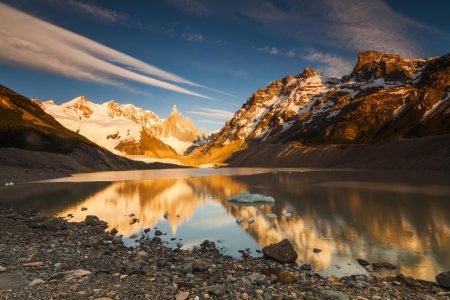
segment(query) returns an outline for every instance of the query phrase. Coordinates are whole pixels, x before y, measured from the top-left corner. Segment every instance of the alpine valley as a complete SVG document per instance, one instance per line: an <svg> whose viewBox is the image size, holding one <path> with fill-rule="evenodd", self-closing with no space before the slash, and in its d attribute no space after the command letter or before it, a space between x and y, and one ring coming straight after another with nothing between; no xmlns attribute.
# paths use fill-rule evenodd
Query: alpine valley
<svg viewBox="0 0 450 300"><path fill-rule="evenodd" d="M206 164L239 166L278 167L325 167L450 169L450 54L424 59L408 59L395 55L368 51L359 53L356 65L350 74L341 78L328 78L311 68L307 68L298 75L284 77L255 92L234 115L221 130L208 136L173 106L172 113L164 120L153 112L128 104L123 105L115 101L97 104L82 96L60 105L50 101L33 100L26 105L40 107L42 113L55 124L74 135L82 137L118 155L144 160L167 158L192 166ZM2 94L13 93L4 88Z"/></svg>

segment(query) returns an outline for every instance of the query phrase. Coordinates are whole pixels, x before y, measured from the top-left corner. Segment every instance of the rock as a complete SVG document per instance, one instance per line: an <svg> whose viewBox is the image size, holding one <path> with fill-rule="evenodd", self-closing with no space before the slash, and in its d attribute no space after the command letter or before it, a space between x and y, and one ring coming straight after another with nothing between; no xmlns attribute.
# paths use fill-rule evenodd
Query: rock
<svg viewBox="0 0 450 300"><path fill-rule="evenodd" d="M45 281L39 278L35 279L28 285L30 286L34 286L39 285L45 283Z"/></svg>
<svg viewBox="0 0 450 300"><path fill-rule="evenodd" d="M225 287L223 285L217 284L215 285L213 285L205 287L205 290L210 294L217 296L221 296L225 294Z"/></svg>
<svg viewBox="0 0 450 300"><path fill-rule="evenodd" d="M283 283L287 284L295 282L296 278L295 277L292 273L285 271L284 271L280 273L279 272L278 277L279 281Z"/></svg>
<svg viewBox="0 0 450 300"><path fill-rule="evenodd" d="M358 264L359 264L364 267L369 265L371 264L367 261L363 259L358 258L357 260Z"/></svg>
<svg viewBox="0 0 450 300"><path fill-rule="evenodd" d="M256 285L261 285L266 283L267 278L265 275L257 273L252 273L244 278L251 282L249 283Z"/></svg>
<svg viewBox="0 0 450 300"><path fill-rule="evenodd" d="M263 248L262 251L265 256L282 263L291 263L295 262L298 256L294 248L287 238L275 244L269 245Z"/></svg>
<svg viewBox="0 0 450 300"><path fill-rule="evenodd" d="M185 300L189 298L189 292L180 292L175 296L176 300Z"/></svg>
<svg viewBox="0 0 450 300"><path fill-rule="evenodd" d="M350 300L349 296L343 292L334 290L323 290L322 293L323 299L336 300Z"/></svg>
<svg viewBox="0 0 450 300"><path fill-rule="evenodd" d="M5 272L6 270L6 268L1 266L0 267L0 272Z"/></svg>
<svg viewBox="0 0 450 300"><path fill-rule="evenodd" d="M42 262L31 262L23 264L24 267L37 267L42 266L45 264Z"/></svg>
<svg viewBox="0 0 450 300"><path fill-rule="evenodd" d="M250 218L247 220L248 224L251 224L255 222L255 219L254 218Z"/></svg>
<svg viewBox="0 0 450 300"><path fill-rule="evenodd" d="M236 222L237 224L241 224L243 222L243 218L242 217L238 217L237 219L236 217Z"/></svg>
<svg viewBox="0 0 450 300"><path fill-rule="evenodd" d="M286 218L291 218L292 217L292 213L290 212L286 212L283 216Z"/></svg>
<svg viewBox="0 0 450 300"><path fill-rule="evenodd" d="M302 266L301 264L300 270L303 271L310 271L312 270L312 266L309 264L303 264Z"/></svg>
<svg viewBox="0 0 450 300"><path fill-rule="evenodd" d="M116 235L118 232L119 231L115 228L114 227L111 231L111 235L113 236L117 236Z"/></svg>
<svg viewBox="0 0 450 300"><path fill-rule="evenodd" d="M233 203L237 203L241 205L250 204L270 203L274 203L275 199L272 197L259 194L253 194L248 192L244 192L237 195L231 197L227 200Z"/></svg>
<svg viewBox="0 0 450 300"><path fill-rule="evenodd" d="M99 224L100 222L98 221L100 221L98 217L94 215L87 215L84 222L88 225L95 226Z"/></svg>
<svg viewBox="0 0 450 300"><path fill-rule="evenodd" d="M214 242L208 240L204 240L206 241L203 241L201 245L200 244L201 249L206 250L216 250L216 246Z"/></svg>
<svg viewBox="0 0 450 300"><path fill-rule="evenodd" d="M450 271L446 271L448 272L443 272L438 274L435 278L438 285L441 287L445 288L450 289Z"/></svg>
<svg viewBox="0 0 450 300"><path fill-rule="evenodd" d="M397 269L395 268L397 267L392 264L387 262L384 262L380 263L373 263L372 266L374 270L385 269L392 269L390 270Z"/></svg>
<svg viewBox="0 0 450 300"><path fill-rule="evenodd" d="M145 251L142 250L138 252L137 255L139 257L147 257L148 255L149 254Z"/></svg>
<svg viewBox="0 0 450 300"><path fill-rule="evenodd" d="M86 211L89 209L86 207L81 207L81 211Z"/></svg>
<svg viewBox="0 0 450 300"><path fill-rule="evenodd" d="M78 269L74 270L63 272L56 273L50 276L47 280L48 281L64 279L66 281L71 281L79 279L88 276L92 275L93 274L89 271L81 269Z"/></svg>
<svg viewBox="0 0 450 300"><path fill-rule="evenodd" d="M322 251L322 250L318 248L314 248L313 251L314 253L318 253Z"/></svg>
<svg viewBox="0 0 450 300"><path fill-rule="evenodd" d="M162 231L158 230L156 230L154 234L156 235L154 236L159 236L163 235Z"/></svg>
<svg viewBox="0 0 450 300"><path fill-rule="evenodd" d="M194 272L202 272L206 271L210 268L210 264L200 261L198 261L192 264L192 268Z"/></svg>

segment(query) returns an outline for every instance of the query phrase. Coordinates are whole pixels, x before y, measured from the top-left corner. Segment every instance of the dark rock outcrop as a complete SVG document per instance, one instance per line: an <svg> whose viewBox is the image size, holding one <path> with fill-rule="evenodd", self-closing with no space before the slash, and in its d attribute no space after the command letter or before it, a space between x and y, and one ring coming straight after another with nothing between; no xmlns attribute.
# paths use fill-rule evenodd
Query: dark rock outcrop
<svg viewBox="0 0 450 300"><path fill-rule="evenodd" d="M278 243L266 246L262 249L262 251L265 256L282 263L291 263L295 262L298 256L294 248L288 239L284 239Z"/></svg>

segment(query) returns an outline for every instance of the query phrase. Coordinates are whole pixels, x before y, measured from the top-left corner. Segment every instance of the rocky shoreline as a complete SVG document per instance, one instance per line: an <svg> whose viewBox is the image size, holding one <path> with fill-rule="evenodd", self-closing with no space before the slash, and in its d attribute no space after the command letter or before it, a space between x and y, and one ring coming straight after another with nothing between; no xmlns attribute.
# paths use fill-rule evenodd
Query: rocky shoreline
<svg viewBox="0 0 450 300"><path fill-rule="evenodd" d="M357 275L339 278L332 276L325 278L314 272L306 265L287 263L297 256L288 250L281 260L286 259L284 264L271 259L255 258L245 254L243 259L238 259L221 254L213 242L205 241L198 247L191 251L180 249L181 244L174 248L167 247L159 236L160 232L154 228L147 230L147 236L139 241L139 247L127 248L115 229L106 233L107 224L94 216L88 216L84 222L69 222L61 218L49 218L33 212L23 212L0 206L0 299L95 299L99 300L118 299L260 299L340 299L449 299L450 292L435 283L404 276L384 277ZM266 249L265 253L278 260L276 252ZM289 248L288 242L284 241L282 247Z"/></svg>

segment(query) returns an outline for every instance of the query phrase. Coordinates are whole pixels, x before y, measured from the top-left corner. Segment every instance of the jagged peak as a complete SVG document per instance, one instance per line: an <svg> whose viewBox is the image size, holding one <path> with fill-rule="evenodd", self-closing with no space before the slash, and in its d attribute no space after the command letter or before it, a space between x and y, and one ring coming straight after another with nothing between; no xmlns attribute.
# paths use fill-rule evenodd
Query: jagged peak
<svg viewBox="0 0 450 300"><path fill-rule="evenodd" d="M178 109L176 104L174 104L172 108L172 114L176 114L179 113Z"/></svg>
<svg viewBox="0 0 450 300"><path fill-rule="evenodd" d="M306 79L311 77L320 76L320 73L315 70L314 69L310 67L306 67L302 73L297 76Z"/></svg>
<svg viewBox="0 0 450 300"><path fill-rule="evenodd" d="M344 78L354 78L358 80L368 80L380 78L390 81L406 81L412 79L417 68L423 65L427 60L422 59L404 58L399 55L390 53L387 54L376 51L363 51L358 53L358 60L351 74Z"/></svg>

